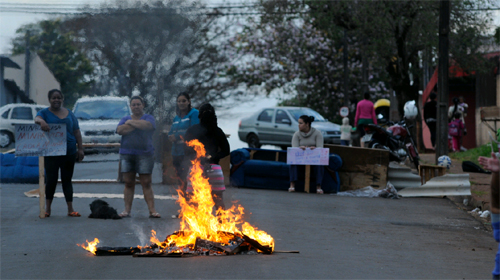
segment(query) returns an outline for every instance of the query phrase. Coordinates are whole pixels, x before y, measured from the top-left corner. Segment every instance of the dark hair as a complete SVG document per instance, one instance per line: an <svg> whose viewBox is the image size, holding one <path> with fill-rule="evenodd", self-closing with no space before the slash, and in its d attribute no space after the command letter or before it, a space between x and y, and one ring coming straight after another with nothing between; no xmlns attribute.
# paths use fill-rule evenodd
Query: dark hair
<svg viewBox="0 0 500 280"><path fill-rule="evenodd" d="M49 91L48 92L48 99L50 99L54 93L58 92L64 100L64 96L62 92L58 89L53 89Z"/></svg>
<svg viewBox="0 0 500 280"><path fill-rule="evenodd" d="M188 108L188 112L191 111L192 107L191 103L191 99L188 93L181 93L177 95L176 102L177 100L180 96L184 96L189 102ZM179 113L181 113L179 108L177 104L176 105L176 114L179 115L181 114Z"/></svg>
<svg viewBox="0 0 500 280"><path fill-rule="evenodd" d="M453 101L454 105L453 115L457 112L459 100L457 97L454 97L452 101Z"/></svg>
<svg viewBox="0 0 500 280"><path fill-rule="evenodd" d="M215 110L211 104L207 103L201 106L199 110L199 116L200 124L206 128L210 134L214 132L217 127L217 117L215 113Z"/></svg>
<svg viewBox="0 0 500 280"><path fill-rule="evenodd" d="M433 100L437 98L437 94L433 92L431 92L429 96L431 100Z"/></svg>
<svg viewBox="0 0 500 280"><path fill-rule="evenodd" d="M310 127L311 125L311 123L316 119L312 116L302 115L298 118L301 119L305 122L304 123L309 125Z"/></svg>
<svg viewBox="0 0 500 280"><path fill-rule="evenodd" d="M144 99L140 96L135 96L131 97L130 101L130 105L134 99L140 100L143 106L145 107L146 105Z"/></svg>
<svg viewBox="0 0 500 280"><path fill-rule="evenodd" d="M365 92L364 95L364 99L368 99L366 100L370 99L370 93L369 92Z"/></svg>
<svg viewBox="0 0 500 280"><path fill-rule="evenodd" d="M454 114L454 118L459 119L460 119L461 115L461 113L459 112L455 112Z"/></svg>

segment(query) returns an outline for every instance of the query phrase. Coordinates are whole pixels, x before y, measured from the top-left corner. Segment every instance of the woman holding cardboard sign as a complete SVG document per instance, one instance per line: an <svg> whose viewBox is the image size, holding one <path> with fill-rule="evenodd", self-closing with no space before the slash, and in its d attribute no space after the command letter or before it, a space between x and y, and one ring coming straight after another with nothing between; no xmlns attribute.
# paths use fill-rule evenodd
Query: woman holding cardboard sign
<svg viewBox="0 0 500 280"><path fill-rule="evenodd" d="M298 126L299 130L295 132L295 133L292 139L292 147L298 147L304 150L307 148L311 149L318 148L323 148L324 139L320 131L310 126L314 120L314 116L301 115L298 121ZM321 187L321 183L323 178L324 170L323 166L313 166L316 170L316 193L320 194L324 193ZM297 165L290 165L290 183L289 192L295 192L295 183L297 180Z"/></svg>
<svg viewBox="0 0 500 280"><path fill-rule="evenodd" d="M46 210L45 217L50 217L51 213L51 206L54 196L58 179L59 168L61 171L61 176L62 186L68 209L68 216L73 217L80 217L81 215L73 209L72 203L73 199L72 177L76 160L82 161L84 157L81 134L78 121L74 114L69 110L63 107L64 96L61 91L57 89L53 89L48 92L48 97L50 105L48 108L40 110L34 120L36 124L40 125L41 129L47 132L51 130L48 124L66 124L67 150L66 155L60 156L51 156L45 157L44 165L46 176L46 188L45 192L46 198Z"/></svg>

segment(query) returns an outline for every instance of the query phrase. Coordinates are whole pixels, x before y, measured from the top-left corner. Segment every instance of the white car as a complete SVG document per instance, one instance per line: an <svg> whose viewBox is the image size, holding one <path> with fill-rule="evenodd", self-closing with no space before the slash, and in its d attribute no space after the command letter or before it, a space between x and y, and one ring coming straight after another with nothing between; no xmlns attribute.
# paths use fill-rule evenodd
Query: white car
<svg viewBox="0 0 500 280"><path fill-rule="evenodd" d="M73 111L77 119L78 119L83 143L120 143L121 136L115 132L119 122L123 117L131 114L128 97L113 97L107 96L105 97L84 97L77 100L74 106ZM117 149L109 148L105 149L85 148L85 152L104 150L115 150Z"/></svg>
<svg viewBox="0 0 500 280"><path fill-rule="evenodd" d="M4 148L8 146L15 141L15 124L34 124L34 119L38 111L48 107L47 106L34 104L12 103L14 104L8 104L0 108L0 147Z"/></svg>

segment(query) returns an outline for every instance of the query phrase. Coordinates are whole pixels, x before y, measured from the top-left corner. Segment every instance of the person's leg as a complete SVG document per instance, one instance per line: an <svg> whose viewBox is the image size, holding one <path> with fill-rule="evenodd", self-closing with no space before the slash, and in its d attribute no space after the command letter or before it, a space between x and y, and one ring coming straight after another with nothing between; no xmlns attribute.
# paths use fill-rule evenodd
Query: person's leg
<svg viewBox="0 0 500 280"><path fill-rule="evenodd" d="M45 185L46 207L46 217L50 216L51 212L51 205L53 201L54 196L58 179L59 168L61 160L60 161L61 156L56 156L52 157L44 157L45 178L45 182L46 186Z"/></svg>
<svg viewBox="0 0 500 280"><path fill-rule="evenodd" d="M320 166L315 166L316 172L316 183L317 193L322 194L324 193L321 187L321 184L323 179L325 167L318 165Z"/></svg>
<svg viewBox="0 0 500 280"><path fill-rule="evenodd" d="M159 216L155 208L154 198L154 194L151 183L152 181L152 175L150 174L139 174L140 182L142 186L145 201L146 201L150 215L151 216Z"/></svg>
<svg viewBox="0 0 500 280"><path fill-rule="evenodd" d="M173 159L173 165L175 169L176 173L177 176L180 182L179 191L180 189L182 193L185 193L186 189L186 181L187 177L184 166L183 165L183 156L174 156Z"/></svg>
<svg viewBox="0 0 500 280"><path fill-rule="evenodd" d="M212 191L212 197L215 204L215 209L216 211L222 208L222 210L226 210L225 205L223 199L223 191Z"/></svg>
<svg viewBox="0 0 500 280"><path fill-rule="evenodd" d="M297 180L297 165L289 165L290 184L289 191L290 192L294 192L295 190L295 183Z"/></svg>
<svg viewBox="0 0 500 280"><path fill-rule="evenodd" d="M76 155L74 154L72 155L68 155L64 157L64 162L61 166L61 179L63 191L67 205L68 210L68 214L75 212L72 204L73 200L73 196L72 177L74 172L74 168L76 160Z"/></svg>
<svg viewBox="0 0 500 280"><path fill-rule="evenodd" d="M119 215L122 217L130 217L131 209L135 191L136 171L136 159L134 155L127 155L121 154L120 156L121 170L123 178L124 184L124 207L125 205L124 211Z"/></svg>
<svg viewBox="0 0 500 280"><path fill-rule="evenodd" d="M433 147L435 147L436 137L436 123L434 122L429 122L431 123L427 123L428 129L429 127L431 142Z"/></svg>
<svg viewBox="0 0 500 280"><path fill-rule="evenodd" d="M457 136L453 136L452 139L452 148L454 152L459 151L459 141Z"/></svg>

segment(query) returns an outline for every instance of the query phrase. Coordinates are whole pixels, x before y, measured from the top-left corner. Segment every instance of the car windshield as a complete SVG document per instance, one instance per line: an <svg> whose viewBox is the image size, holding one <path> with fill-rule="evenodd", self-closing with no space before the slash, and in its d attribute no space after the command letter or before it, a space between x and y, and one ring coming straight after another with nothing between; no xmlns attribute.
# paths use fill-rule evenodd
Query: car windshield
<svg viewBox="0 0 500 280"><path fill-rule="evenodd" d="M85 120L92 119L99 119L103 120L110 119L120 119L125 116L129 114L129 107L127 101L116 100L118 101L110 100L95 100L93 101L81 102L77 103L75 108L74 113L77 118Z"/></svg>
<svg viewBox="0 0 500 280"><path fill-rule="evenodd" d="M326 121L324 117L322 116L317 112L309 108L298 108L294 109L288 109L289 112L297 122L299 118L299 117L303 115L313 116L316 119L313 121L318 122L324 122Z"/></svg>

